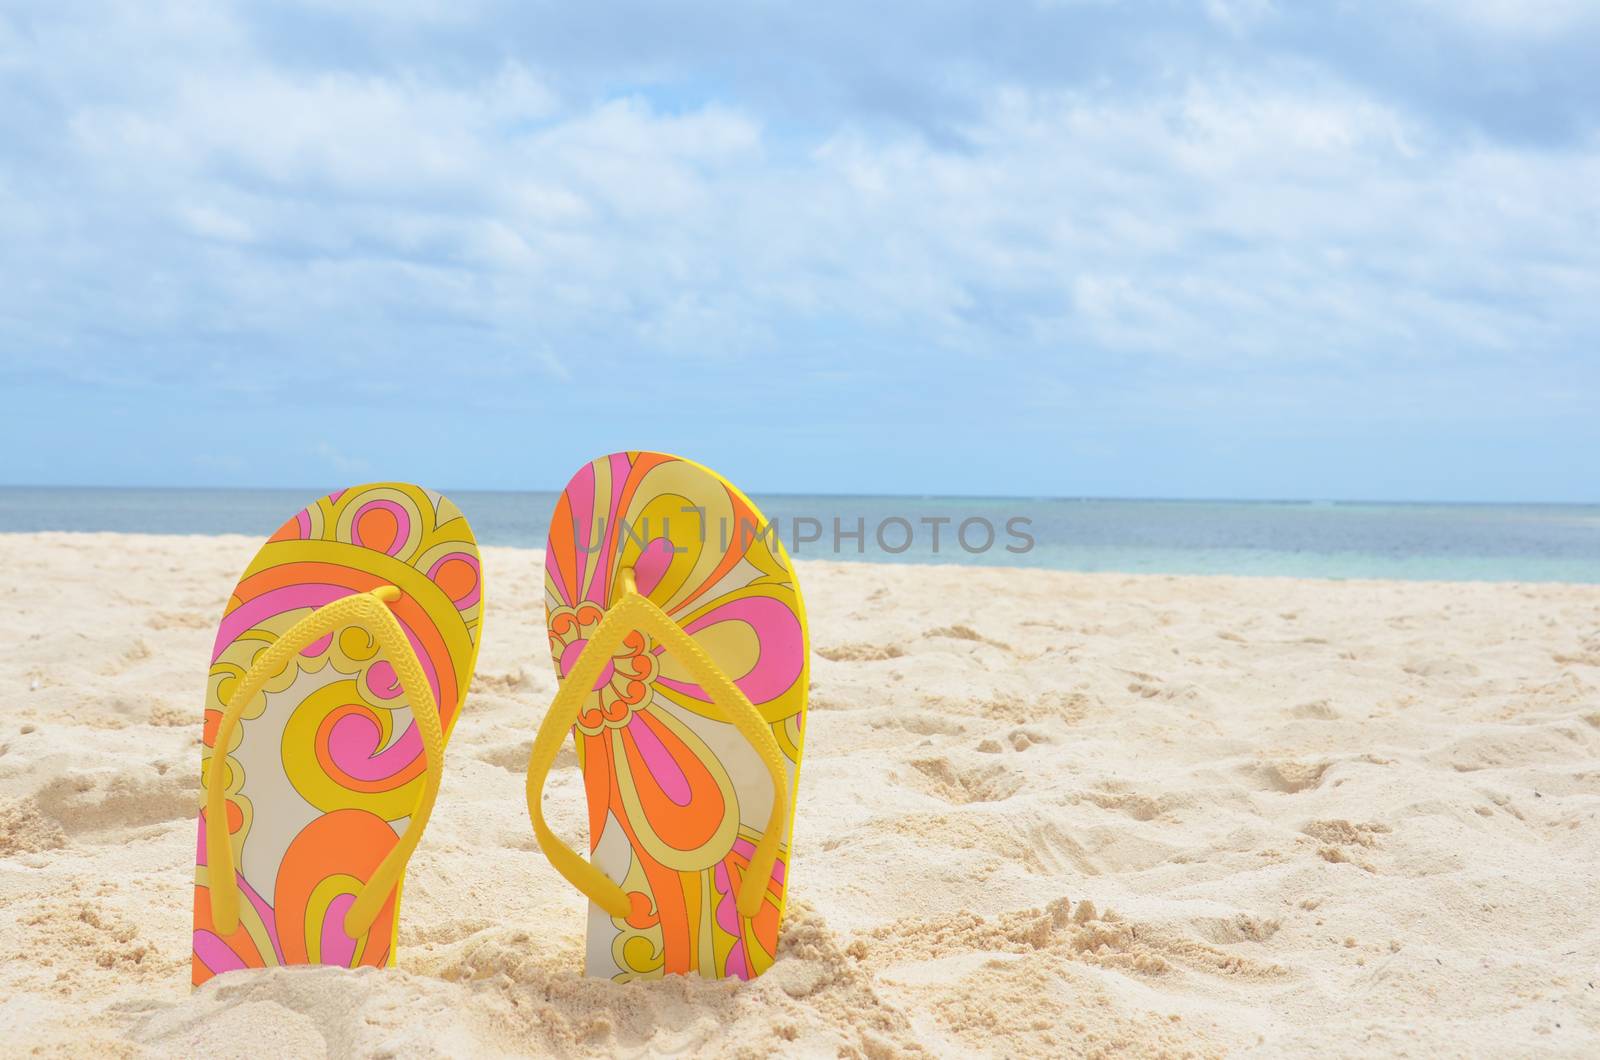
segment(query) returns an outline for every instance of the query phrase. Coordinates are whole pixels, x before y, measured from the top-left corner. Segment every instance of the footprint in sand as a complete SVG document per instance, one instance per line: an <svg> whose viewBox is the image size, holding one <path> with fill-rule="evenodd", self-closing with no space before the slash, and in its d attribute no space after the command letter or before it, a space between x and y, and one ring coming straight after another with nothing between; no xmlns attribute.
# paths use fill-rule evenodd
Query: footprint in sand
<svg viewBox="0 0 1600 1060"><path fill-rule="evenodd" d="M1327 699L1319 699L1294 706L1286 713L1295 718L1314 720L1336 720L1341 716Z"/></svg>
<svg viewBox="0 0 1600 1060"><path fill-rule="evenodd" d="M1084 798L1103 809L1121 813L1137 821L1148 821L1156 819L1180 803L1188 801L1171 796L1153 797L1146 794L1109 791L1094 791L1086 794Z"/></svg>
<svg viewBox="0 0 1600 1060"><path fill-rule="evenodd" d="M532 740L518 740L485 747L474 748L470 753L479 761L508 771L519 772L526 769L532 745Z"/></svg>
<svg viewBox="0 0 1600 1060"><path fill-rule="evenodd" d="M199 802L199 777L186 771L169 771L148 776L131 773L71 775L57 778L40 787L31 800L43 816L55 822L67 836L78 838L109 831L109 841L123 842L129 828L194 818Z"/></svg>
<svg viewBox="0 0 1600 1060"><path fill-rule="evenodd" d="M1023 787L1023 778L1017 771L1000 763L989 763L964 767L955 765L948 757L938 756L913 760L909 763L925 782L920 786L929 794L954 804L1001 801L1016 793Z"/></svg>
<svg viewBox="0 0 1600 1060"><path fill-rule="evenodd" d="M213 628L217 622L216 616L194 611L186 611L180 612L167 611L154 613L147 621L147 626L153 630L183 629L192 630Z"/></svg>
<svg viewBox="0 0 1600 1060"><path fill-rule="evenodd" d="M1241 772L1255 780L1264 788L1288 794L1298 793L1319 786L1331 763L1326 761L1303 762L1292 760L1274 761L1241 767Z"/></svg>
<svg viewBox="0 0 1600 1060"><path fill-rule="evenodd" d="M834 662L848 662L881 661L903 657L907 653L898 645L878 645L859 643L852 643L838 646L816 648L815 653L822 658Z"/></svg>
<svg viewBox="0 0 1600 1060"><path fill-rule="evenodd" d="M956 721L938 714L923 712L910 712L903 714L876 715L870 719L869 724L874 729L898 729L920 736L958 736L965 732L965 726Z"/></svg>
<svg viewBox="0 0 1600 1060"><path fill-rule="evenodd" d="M146 641L141 637L136 639L111 663L100 671L105 676L119 676L134 668L140 663L153 657L154 653Z"/></svg>
<svg viewBox="0 0 1600 1060"><path fill-rule="evenodd" d="M477 689L502 692L515 692L528 687L533 683L524 669L520 667L514 671L506 673L490 673L480 672L474 676L474 684Z"/></svg>
<svg viewBox="0 0 1600 1060"><path fill-rule="evenodd" d="M1259 917L1243 912L1230 917L1195 917L1190 922L1197 934L1206 941L1219 945L1229 945L1247 942L1265 942L1281 929L1281 919Z"/></svg>
<svg viewBox="0 0 1600 1060"><path fill-rule="evenodd" d="M1009 652L1015 651L1011 645L988 637L981 634L969 626L957 624L949 626L937 627L926 631L923 635L925 639L952 639L984 644Z"/></svg>

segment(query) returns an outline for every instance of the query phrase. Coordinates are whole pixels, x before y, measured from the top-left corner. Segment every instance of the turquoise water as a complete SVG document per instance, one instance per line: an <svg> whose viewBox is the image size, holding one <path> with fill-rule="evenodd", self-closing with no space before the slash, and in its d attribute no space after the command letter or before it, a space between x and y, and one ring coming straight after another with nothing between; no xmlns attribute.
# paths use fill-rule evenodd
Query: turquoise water
<svg viewBox="0 0 1600 1060"><path fill-rule="evenodd" d="M1146 573L1276 575L1308 577L1600 582L1600 505L1383 504L1379 503L853 497L755 495L755 499L795 557L888 562L930 562ZM0 533L48 530L267 535L313 497L316 491L95 489L0 487ZM452 491L484 544L542 547L556 494Z"/></svg>

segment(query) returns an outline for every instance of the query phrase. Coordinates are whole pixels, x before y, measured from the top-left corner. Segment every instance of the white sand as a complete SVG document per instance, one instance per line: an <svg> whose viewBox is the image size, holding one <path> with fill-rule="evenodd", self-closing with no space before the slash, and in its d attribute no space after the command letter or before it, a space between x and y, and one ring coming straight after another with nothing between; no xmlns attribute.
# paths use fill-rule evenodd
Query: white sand
<svg viewBox="0 0 1600 1060"><path fill-rule="evenodd" d="M191 994L188 947L202 693L214 624L253 539L0 534L0 1052L359 1055L599 1053L1000 1054L1599 1054L1600 1034L1600 587L1149 577L801 563L817 651L787 927L778 964L750 986L679 980L623 987L581 978L583 902L537 854L522 803L522 770L531 734L555 687L543 636L539 552L486 549L490 615L477 679L449 749L440 806L408 873L397 969L354 973L328 969L232 973ZM581 840L579 779L569 750L548 795L554 823Z"/></svg>

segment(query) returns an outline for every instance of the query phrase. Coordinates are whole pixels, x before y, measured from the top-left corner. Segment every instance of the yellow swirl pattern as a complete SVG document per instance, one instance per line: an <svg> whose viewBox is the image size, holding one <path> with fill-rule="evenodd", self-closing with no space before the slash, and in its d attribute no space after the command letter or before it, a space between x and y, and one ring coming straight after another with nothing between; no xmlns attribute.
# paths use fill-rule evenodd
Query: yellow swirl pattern
<svg viewBox="0 0 1600 1060"><path fill-rule="evenodd" d="M400 823L417 805L426 759L408 697L396 676L396 666L361 625L348 624L292 656L243 708L226 748L213 747L221 712L256 659L301 619L336 600L391 584L401 591L392 609L422 668L412 687L430 691L446 739L459 715L475 660L483 606L481 568L474 537L459 509L440 495L410 484L380 483L344 489L321 499L290 518L257 552L230 597L219 629L207 686L202 778L221 768L240 895L239 928L223 936L212 921L204 813L196 869L193 979L196 984L231 968L320 962L376 965L392 962L397 900L393 895L365 935L353 939L341 929L352 897L396 845Z"/></svg>
<svg viewBox="0 0 1600 1060"><path fill-rule="evenodd" d="M573 731L589 797L589 824L594 863L619 885L632 907L628 915L611 915L608 933L591 926L589 971L620 980L680 973L748 978L770 966L787 889L787 852L804 731L808 668L804 609L792 567L753 502L716 474L693 462L654 452L624 452L597 459L577 472L557 503L546 553L546 598L550 648L559 677L565 678L617 600L621 571L632 571L642 595L684 632L765 721L788 771L788 818L777 847L779 856L758 911L746 917L733 900L775 804L771 780L760 759L679 659L640 628L623 640L578 711Z"/></svg>

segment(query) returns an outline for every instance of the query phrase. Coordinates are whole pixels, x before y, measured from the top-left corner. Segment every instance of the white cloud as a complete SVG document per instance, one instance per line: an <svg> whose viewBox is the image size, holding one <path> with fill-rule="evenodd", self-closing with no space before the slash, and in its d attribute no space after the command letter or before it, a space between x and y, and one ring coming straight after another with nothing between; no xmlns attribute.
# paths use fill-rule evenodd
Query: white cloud
<svg viewBox="0 0 1600 1060"><path fill-rule="evenodd" d="M1600 24L1600 8L1590 0L1408 0L1411 5L1422 9L1430 15L1458 22L1480 32L1521 37L1550 37L1573 31L1582 26Z"/></svg>
<svg viewBox="0 0 1600 1060"><path fill-rule="evenodd" d="M1274 0L1205 0L1205 9L1208 16L1231 31L1238 32L1249 29L1275 12Z"/></svg>
<svg viewBox="0 0 1600 1060"><path fill-rule="evenodd" d="M110 343L134 341L179 361L217 347L292 350L312 367L329 351L520 350L560 378L565 358L595 350L717 357L781 348L810 321L839 322L838 358L849 362L850 333L890 337L875 348L1066 360L1096 351L1214 361L1494 356L1570 348L1600 324L1600 254L1591 227L1600 206L1600 145L1589 139L1560 153L1444 133L1425 113L1295 57L1227 67L1201 63L1152 87L1037 85L1022 77L966 88L949 143L863 117L799 126L712 92L672 106L633 86L586 94L519 58L469 72L418 67L306 69L273 57L221 6L157 11L146 28L129 5L112 5L104 20L37 29L19 75L55 86L30 148L0 153L0 264L29 280L0 293L0 345L56 371L71 368L47 334L94 357ZM103 22L121 34L130 68L119 81L96 72L95 32ZM1269 3L1212 3L1212 16L1235 26L1274 15ZM1475 0L1473 18L1500 17L1489 0Z"/></svg>

